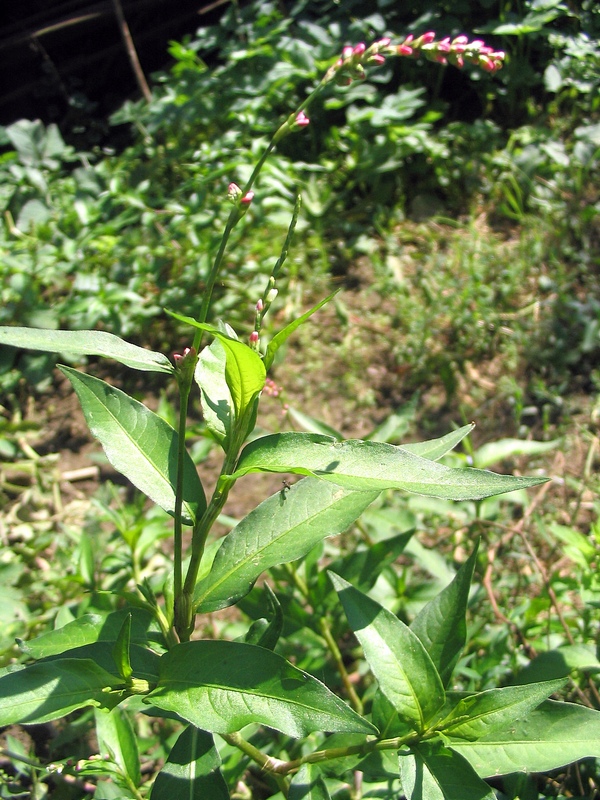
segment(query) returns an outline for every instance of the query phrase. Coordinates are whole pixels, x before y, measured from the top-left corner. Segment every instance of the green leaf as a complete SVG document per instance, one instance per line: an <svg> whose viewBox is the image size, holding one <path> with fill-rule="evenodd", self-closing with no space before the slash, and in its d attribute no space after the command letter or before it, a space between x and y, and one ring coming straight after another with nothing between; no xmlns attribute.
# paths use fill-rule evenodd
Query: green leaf
<svg viewBox="0 0 600 800"><path fill-rule="evenodd" d="M226 538L216 555L211 571L197 586L194 598L198 611L205 613L229 606L249 592L259 575L273 566L301 558L325 537L345 531L376 498L378 493L349 491L335 485L308 478L295 483L290 489L280 491L263 502L242 520Z"/></svg>
<svg viewBox="0 0 600 800"><path fill-rule="evenodd" d="M517 719L524 718L552 694L564 685L565 679L493 689L460 699L452 711L439 725L444 734L453 738L462 738L472 741L478 740L499 729L505 730Z"/></svg>
<svg viewBox="0 0 600 800"><path fill-rule="evenodd" d="M359 491L382 491L386 489L399 489L425 495L457 500L478 499L543 483L547 479L506 476L481 470L451 468L415 455L403 448L385 443L356 440L349 440L341 443L323 435L302 433L282 433L261 437L248 444L243 450L235 472L231 477L235 479L252 472L289 472L314 476Z"/></svg>
<svg viewBox="0 0 600 800"><path fill-rule="evenodd" d="M523 719L515 720L503 728L497 729L477 742L467 742L449 738L449 746L467 759L480 776L485 777L523 771L542 772L558 768L583 758L600 756L600 712L570 703L547 701Z"/></svg>
<svg viewBox="0 0 600 800"><path fill-rule="evenodd" d="M399 767L403 791L408 800L495 800L496 796L492 789L480 779L466 760L457 753L435 742L422 742L407 753L399 752Z"/></svg>
<svg viewBox="0 0 600 800"><path fill-rule="evenodd" d="M212 735L189 724L181 733L172 749L166 762L156 778L150 796L151 800L229 800L230 794L220 770L221 759L215 747Z"/></svg>
<svg viewBox="0 0 600 800"><path fill-rule="evenodd" d="M257 620L251 625L244 638L245 642L263 647L270 650L274 650L281 635L283 629L284 617L280 602L268 584L264 583L264 591L267 599L268 611L270 619L263 617Z"/></svg>
<svg viewBox="0 0 600 800"><path fill-rule="evenodd" d="M3 674L0 678L0 727L18 723L42 723L57 719L77 709L89 706L110 707L116 703L118 698L104 691L119 684L118 679L89 659L64 658L35 664Z"/></svg>
<svg viewBox="0 0 600 800"><path fill-rule="evenodd" d="M112 652L114 662L121 677L126 683L132 676L133 672L130 659L131 633L131 613L127 613L114 645Z"/></svg>
<svg viewBox="0 0 600 800"><path fill-rule="evenodd" d="M566 645L540 654L533 659L522 671L518 673L517 680L519 684L529 683L567 677L572 672L577 670L590 671L597 674L600 670L600 660L596 652L596 648L590 645L577 644L575 645Z"/></svg>
<svg viewBox="0 0 600 800"><path fill-rule="evenodd" d="M330 796L323 778L318 767L312 764L306 764L302 765L298 771L293 777L289 787L288 800L330 800Z"/></svg>
<svg viewBox="0 0 600 800"><path fill-rule="evenodd" d="M192 318L177 314L173 312L167 312L172 316L177 319L209 333L220 341L226 352L226 361L225 376L232 398L237 420L241 419L245 412L253 403L263 389L266 378L265 366L258 353L242 342L227 335L214 326L204 323L200 323Z"/></svg>
<svg viewBox="0 0 600 800"><path fill-rule="evenodd" d="M176 712L180 717L211 732L224 733L234 732L251 723L266 725L290 736L301 738L314 731L343 731L369 734L377 731L372 725L354 712L318 680L294 667L279 655L258 646L238 642L202 640L178 644L162 657L158 686L147 696L146 701L163 710Z"/></svg>
<svg viewBox="0 0 600 800"><path fill-rule="evenodd" d="M406 450L414 455L434 461L438 460L456 447L474 428L476 424L472 423L447 434L444 436L436 439L423 442L411 443L401 445L402 449Z"/></svg>
<svg viewBox="0 0 600 800"><path fill-rule="evenodd" d="M443 685L435 667L423 645L416 635L394 615L375 601L360 592L338 576L330 572L330 576L338 594L349 623L361 645L366 659L379 684L380 689L396 709L400 717L411 721L417 731L425 730L430 720L444 703L445 697Z"/></svg>
<svg viewBox="0 0 600 800"><path fill-rule="evenodd" d="M477 467L484 468L507 459L522 455L532 456L542 454L559 446L562 440L559 439L545 442L526 440L512 439L508 438L488 443L478 448L474 455L474 460Z"/></svg>
<svg viewBox="0 0 600 800"><path fill-rule="evenodd" d="M90 355L111 358L131 368L143 371L161 372L170 374L174 373L174 368L166 356L132 344L108 332L89 330L71 331L53 330L19 327L0 326L0 343L19 348L66 354L73 356Z"/></svg>
<svg viewBox="0 0 600 800"><path fill-rule="evenodd" d="M158 624L152 614L142 609L133 608L107 614L87 614L57 629L46 633L30 641L18 640L21 650L36 659L59 654L74 648L97 642L114 643L126 617L130 616L132 620L131 635L131 642L160 649L166 649L166 642Z"/></svg>
<svg viewBox="0 0 600 800"><path fill-rule="evenodd" d="M275 335L268 344L264 359L265 368L268 371L272 365L276 352L295 331L299 327L305 322L317 311L329 302L335 297L339 290L338 290L321 301L308 311L293 321Z"/></svg>
<svg viewBox="0 0 600 800"><path fill-rule="evenodd" d="M168 513L174 514L178 433L160 417L123 392L98 379L61 365L61 370L70 380L80 400L90 431L100 441L112 466L126 477L142 492ZM206 507L204 492L193 461L186 452L184 462L183 519L186 524L192 524L204 511Z"/></svg>
<svg viewBox="0 0 600 800"><path fill-rule="evenodd" d="M233 403L230 391L225 377L226 363L226 352L220 341L215 339L210 346L203 349L198 360L195 373L195 379L200 388L202 413L207 426L216 439L227 449L227 442L230 435L233 421Z"/></svg>
<svg viewBox="0 0 600 800"><path fill-rule="evenodd" d="M95 710L96 731L98 739L98 749L101 754L108 754L111 758L129 778L135 787L140 786L141 780L140 759L137 744L137 739L130 721L123 708L117 707L109 711Z"/></svg>
<svg viewBox="0 0 600 800"><path fill-rule="evenodd" d="M425 647L438 671L444 685L447 686L455 666L466 643L467 632L466 615L470 586L477 557L477 545L470 557L461 567L451 583L447 586L432 600L423 607L409 627L416 634Z"/></svg>
<svg viewBox="0 0 600 800"><path fill-rule="evenodd" d="M332 571L339 575L363 592L369 592L384 569L393 563L405 549L414 534L414 528L398 535L373 544L368 545L366 549L357 550L339 559L332 561L329 567Z"/></svg>

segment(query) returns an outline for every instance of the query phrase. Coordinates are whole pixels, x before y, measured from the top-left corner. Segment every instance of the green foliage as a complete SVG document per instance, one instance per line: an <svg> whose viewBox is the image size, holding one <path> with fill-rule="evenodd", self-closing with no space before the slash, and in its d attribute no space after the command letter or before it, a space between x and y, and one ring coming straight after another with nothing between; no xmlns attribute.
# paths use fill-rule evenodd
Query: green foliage
<svg viewBox="0 0 600 800"><path fill-rule="evenodd" d="M152 411L131 394L70 366L61 365L110 464L143 494L129 506L107 492L87 525L75 526L74 591L63 583L19 634L19 654L5 646L7 666L0 671L0 726L59 723L64 733L93 743L97 752L72 761L79 745L63 740L68 758L44 764L17 749L9 752L10 764L66 785L90 779L99 798L228 797L346 798L350 792L406 800L493 800L489 778L516 797L512 773L553 771L584 759L590 786L598 785L600 727L594 623L598 605L598 531L588 538L570 520L539 525L552 555L560 544L582 577L578 607L563 611L574 589L561 570L546 571L528 540L526 527L548 479L494 473L486 467L521 456L540 457L560 443L507 440L473 451L469 424L426 442L403 442L416 405L395 414L362 439L350 439L301 411L292 418L308 431L267 432L256 425L269 374L289 342L335 295L263 329L264 318L284 283L278 281L300 216L295 184L307 187L307 227L318 221L320 247L331 231L344 233L351 248L355 220L403 197L426 162L420 190L425 194L454 184L449 203L488 165L496 171L505 215L524 221L541 197L531 186L557 163L573 181L568 152L576 153L580 198L597 166L596 126L521 128L510 143L514 160L491 148L461 169L461 154L493 128L460 125L435 135L444 110L432 86L411 87L410 75L386 66L372 88L356 79L391 51L387 39L336 54L340 36L385 35L387 22L379 12L343 25L338 8L323 10L317 25L296 6L285 19L273 5L262 3L228 10L219 24L171 50L178 63L149 107L121 112L140 128L140 138L126 154L94 164L67 146L56 129L22 122L4 131L10 145L4 206L9 270L33 280L10 283L7 298L19 326L0 326L10 365L18 347L75 358L105 356L128 368L173 379L179 408ZM500 273L509 285L493 290L495 260L476 247L444 274L420 281L431 310L452 316L455 350L431 345L438 333L428 313L402 315L422 349L412 364L438 368L450 397L458 370L489 345L476 329L504 321L521 271ZM598 21L558 3L531 4L484 27L511 40L511 74L495 111L513 115L537 81L525 64L543 60L550 32L563 26L564 85L579 89L592 72L575 70L568 59L569 26ZM524 543L513 559L528 554L542 576L543 593L520 592L521 569L506 569L496 587L490 579L497 550L518 532ZM301 475L295 484L284 483L238 521L223 516L228 497L257 475ZM144 344L164 337L163 323L144 328L163 302L189 346L171 362L164 355L121 338L134 329ZM40 551L34 548L8 554L5 604L27 618L25 576ZM205 438L195 453L219 450L219 475L201 479L187 444L191 429ZM332 125L316 125L305 162L291 161L308 112L333 115ZM460 67L462 41L431 43L427 37L409 42L433 62L444 53ZM242 244L238 230L248 231L248 212L255 231L269 230L268 242ZM229 187L230 213L210 198L235 176L244 188ZM456 562L437 542L447 528L463 550ZM240 134L253 142L246 164L230 129L235 116ZM13 301L20 290L44 295L33 311ZM460 21L441 4L417 28L443 13L451 33ZM250 299L255 308L253 327L241 322L239 307ZM187 414L198 400L204 427L190 427ZM505 618L496 594L523 604ZM546 223L565 210L548 194ZM347 79L353 84L345 94L323 90ZM585 343L593 352L597 329L589 322ZM479 78L479 96L489 98L489 76ZM215 70L205 68L212 49L222 57ZM491 323L480 309L501 305ZM54 330L68 315L74 331ZM147 781L142 766L147 757L155 774ZM459 155L442 164L456 140ZM264 198L249 209L256 186ZM168 535L170 548L163 554L157 544ZM219 538L218 521L234 528ZM102 320L114 333L92 330ZM509 637L528 647L526 659ZM310 260L311 236L300 258ZM232 279L229 269L248 262ZM467 456L451 452L463 442ZM531 505L526 489L539 492Z"/></svg>

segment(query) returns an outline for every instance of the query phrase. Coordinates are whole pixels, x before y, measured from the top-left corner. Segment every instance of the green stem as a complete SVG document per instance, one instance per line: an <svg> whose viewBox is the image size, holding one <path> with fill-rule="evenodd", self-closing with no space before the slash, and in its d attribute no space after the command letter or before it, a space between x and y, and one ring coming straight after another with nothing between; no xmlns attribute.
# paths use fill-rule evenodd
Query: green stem
<svg viewBox="0 0 600 800"><path fill-rule="evenodd" d="M288 797L289 786L287 780L277 771L285 762L267 756L247 741L237 732L230 734L220 734L223 739L229 744L237 748L262 768L266 772L272 775L284 797Z"/></svg>
<svg viewBox="0 0 600 800"><path fill-rule="evenodd" d="M181 596L183 578L182 567L182 518L184 461L186 452L185 439L189 398L191 387L192 371L190 378L185 381L180 382L180 396L178 430L177 467L176 486L176 493L174 515L174 596L177 600Z"/></svg>
<svg viewBox="0 0 600 800"><path fill-rule="evenodd" d="M349 700L353 708L358 714L363 715L363 705L351 681L345 666L342 655L336 642L333 636L328 621L323 617L319 619L319 625L322 635L326 642L340 675Z"/></svg>

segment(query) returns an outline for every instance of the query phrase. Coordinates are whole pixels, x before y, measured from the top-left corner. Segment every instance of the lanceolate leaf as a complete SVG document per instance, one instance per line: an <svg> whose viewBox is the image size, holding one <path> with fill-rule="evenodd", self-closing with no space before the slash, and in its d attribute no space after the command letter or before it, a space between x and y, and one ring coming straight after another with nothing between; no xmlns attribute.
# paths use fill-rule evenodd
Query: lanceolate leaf
<svg viewBox="0 0 600 800"><path fill-rule="evenodd" d="M436 742L423 742L408 753L399 753L400 773L403 791L408 800L495 800L496 794L480 779L466 760L458 754Z"/></svg>
<svg viewBox="0 0 600 800"><path fill-rule="evenodd" d="M294 332L299 327L305 322L317 311L334 298L337 293L337 291L324 299L304 314L294 320L274 336L268 344L264 359L266 370L268 371L272 365L276 352L282 345Z"/></svg>
<svg viewBox="0 0 600 800"><path fill-rule="evenodd" d="M433 600L426 604L410 625L411 630L416 634L424 645L439 673L443 683L447 685L466 642L467 631L466 626L466 612L470 586L477 555L477 545L470 557L461 567L451 583L440 592Z"/></svg>
<svg viewBox="0 0 600 800"><path fill-rule="evenodd" d="M435 667L418 637L392 613L333 573L330 574L350 625L361 645L366 659L383 693L397 710L400 717L411 721L415 730L424 731L431 719L444 703L445 695L443 685Z"/></svg>
<svg viewBox="0 0 600 800"><path fill-rule="evenodd" d="M89 659L64 658L39 663L4 674L0 677L0 727L18 723L42 723L57 719L77 709L90 706L111 708L120 699L104 691L119 683L118 679Z"/></svg>
<svg viewBox="0 0 600 800"><path fill-rule="evenodd" d="M303 764L298 771L293 777L290 786L288 796L288 800L330 800L330 795L324 780L317 766L310 764Z"/></svg>
<svg viewBox="0 0 600 800"><path fill-rule="evenodd" d="M258 576L272 566L297 559L309 552L313 546L325 537L343 532L351 525L377 496L378 492L354 492L329 483L307 478L265 500L237 525L227 537L217 553L210 573L196 588L195 601L200 612L214 611L232 604L249 592Z"/></svg>
<svg viewBox="0 0 600 800"><path fill-rule="evenodd" d="M144 644L160 650L166 649L166 643L158 624L150 613L142 609L131 608L106 615L94 613L85 615L60 628L48 632L30 641L18 641L22 650L34 658L39 659L59 654L72 649L96 642L105 642L114 644L122 627L125 617L130 616L132 621L131 632L131 643Z"/></svg>
<svg viewBox="0 0 600 800"><path fill-rule="evenodd" d="M117 707L109 711L95 710L96 731L98 739L99 752L104 755L109 755L129 778L135 787L141 783L140 760L136 737L129 719L122 708Z"/></svg>
<svg viewBox="0 0 600 800"><path fill-rule="evenodd" d="M147 697L147 702L163 710L172 711L198 727L216 733L232 733L251 723L262 724L299 739L314 731L343 731L369 734L377 731L372 725L354 712L315 678L294 667L279 655L258 646L238 642L203 640L179 644L162 657L158 686Z"/></svg>
<svg viewBox="0 0 600 800"><path fill-rule="evenodd" d="M448 740L451 748L466 758L480 776L485 777L523 771L542 772L558 768L583 758L600 756L600 712L570 703L547 701L538 708L526 715L523 719L514 721L503 728L497 729L478 741L467 742L452 738Z"/></svg>
<svg viewBox="0 0 600 800"><path fill-rule="evenodd" d="M471 423L447 434L440 438L423 442L411 443L401 445L402 449L406 450L420 457L435 461L441 458L456 447L475 427L474 423Z"/></svg>
<svg viewBox="0 0 600 800"><path fill-rule="evenodd" d="M200 388L203 417L209 429L225 449L230 434L233 421L233 403L228 385L225 377L226 361L226 352L219 340L215 339L211 345L203 349L199 357L195 373L195 379Z"/></svg>
<svg viewBox="0 0 600 800"><path fill-rule="evenodd" d="M67 354L75 356L90 355L111 358L133 369L169 373L174 373L174 368L166 356L134 345L108 332L88 330L76 331L66 331L0 326L0 343L20 348Z"/></svg>
<svg viewBox="0 0 600 800"><path fill-rule="evenodd" d="M381 491L387 489L400 489L420 494L457 500L478 499L538 484L546 479L507 476L476 469L454 469L415 455L403 448L385 443L356 440L338 442L327 436L293 432L265 436L253 441L244 448L233 477L237 478L252 472L289 472L314 476L351 489L366 491Z"/></svg>
<svg viewBox="0 0 600 800"><path fill-rule="evenodd" d="M440 725L445 735L467 739L473 741L485 738L497 730L507 730L516 719L523 719L553 693L564 685L565 679L488 690L460 700L452 711Z"/></svg>
<svg viewBox="0 0 600 800"><path fill-rule="evenodd" d="M180 735L172 749L165 764L154 782L150 796L152 800L229 800L230 794L220 770L221 760L215 747L212 735L189 724Z"/></svg>
<svg viewBox="0 0 600 800"><path fill-rule="evenodd" d="M194 327L206 331L218 339L225 349L226 353L226 361L225 376L233 401L237 418L241 418L246 410L254 401L264 386L266 377L265 365L257 352L244 343L225 334L217 328L205 323L200 323L189 317L170 312L171 316Z"/></svg>
<svg viewBox="0 0 600 800"><path fill-rule="evenodd" d="M178 436L176 431L160 417L121 391L98 379L62 365L61 370L70 380L79 398L89 427L93 435L100 441L111 464L154 502L170 514L174 514ZM202 486L192 460L187 454L184 463L183 511L184 523L191 524L206 509L206 502Z"/></svg>

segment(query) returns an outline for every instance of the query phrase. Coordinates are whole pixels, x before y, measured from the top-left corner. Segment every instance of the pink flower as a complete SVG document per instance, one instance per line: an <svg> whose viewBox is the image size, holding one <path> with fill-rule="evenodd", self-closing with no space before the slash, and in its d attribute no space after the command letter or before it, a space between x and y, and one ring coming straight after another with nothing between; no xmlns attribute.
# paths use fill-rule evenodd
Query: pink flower
<svg viewBox="0 0 600 800"><path fill-rule="evenodd" d="M253 191L249 191L239 200L240 204L247 206L249 206L254 198L255 194Z"/></svg>
<svg viewBox="0 0 600 800"><path fill-rule="evenodd" d="M398 55L409 56L413 54L413 49L405 44L401 44L397 46L397 51Z"/></svg>
<svg viewBox="0 0 600 800"><path fill-rule="evenodd" d="M258 343L259 339L259 333L255 330L256 331L252 331L249 337L250 344L254 345Z"/></svg>
<svg viewBox="0 0 600 800"><path fill-rule="evenodd" d="M346 60L352 57L354 50L351 46L345 46L342 51L342 60Z"/></svg>
<svg viewBox="0 0 600 800"><path fill-rule="evenodd" d="M366 47L365 43L361 42L361 43L356 44L353 49L353 54L357 56L361 55L365 52L366 48Z"/></svg>
<svg viewBox="0 0 600 800"><path fill-rule="evenodd" d="M300 127L304 127L310 124L310 120L302 110L297 115L295 120L295 124Z"/></svg>
<svg viewBox="0 0 600 800"><path fill-rule="evenodd" d="M385 58L383 55L379 54L375 54L370 58L371 63L380 65L384 63L385 63Z"/></svg>
<svg viewBox="0 0 600 800"><path fill-rule="evenodd" d="M387 47L391 42L391 38L385 37L373 43L375 47L382 48Z"/></svg>

